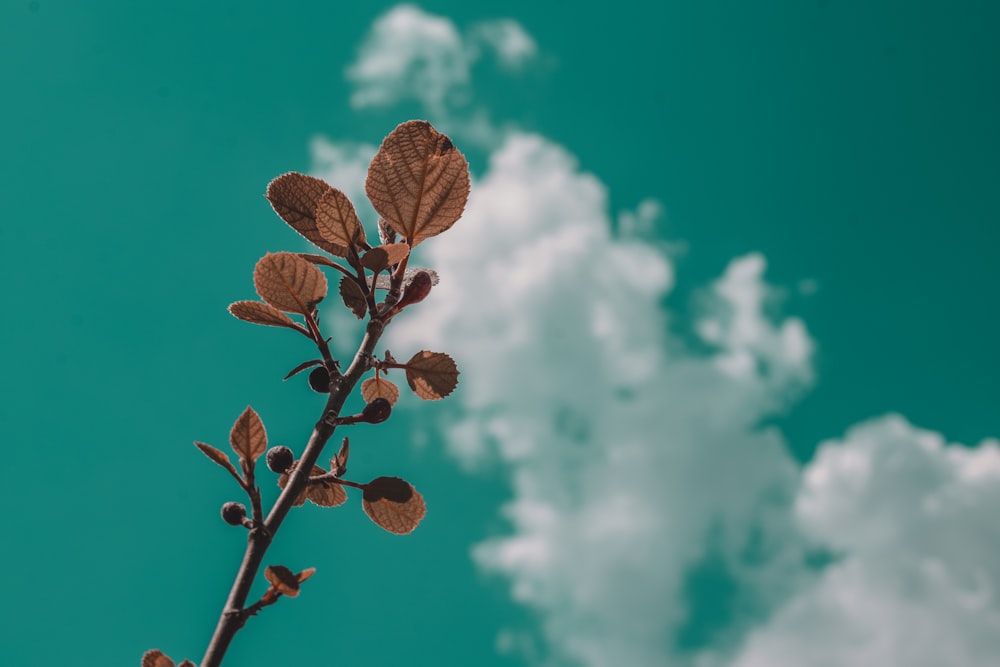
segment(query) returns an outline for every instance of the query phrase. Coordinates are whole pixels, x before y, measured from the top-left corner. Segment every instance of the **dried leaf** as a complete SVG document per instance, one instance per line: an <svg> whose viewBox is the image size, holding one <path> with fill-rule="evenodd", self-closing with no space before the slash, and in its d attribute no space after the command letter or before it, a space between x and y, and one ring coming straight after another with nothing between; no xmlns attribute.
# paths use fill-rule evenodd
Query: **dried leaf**
<svg viewBox="0 0 1000 667"><path fill-rule="evenodd" d="M361 288L355 280L344 275L339 282L339 292L345 305L353 312L358 319L362 319L365 315L367 311L367 300L365 295Z"/></svg>
<svg viewBox="0 0 1000 667"><path fill-rule="evenodd" d="M340 477L346 473L350 449L348 437L344 437L342 441L341 447L337 454L331 459L331 471L335 476Z"/></svg>
<svg viewBox="0 0 1000 667"><path fill-rule="evenodd" d="M318 506L327 507L337 506L347 501L346 493L340 484L329 482L320 483L307 485L292 504L300 507L308 499ZM280 488L285 489L291 474L294 470L294 466L286 473L279 476L277 483ZM327 471L320 467L314 465L310 476L314 477L327 474Z"/></svg>
<svg viewBox="0 0 1000 667"><path fill-rule="evenodd" d="M404 243L393 244L375 247L365 253L361 260L362 266L374 272L379 272L402 261L409 253L409 246Z"/></svg>
<svg viewBox="0 0 1000 667"><path fill-rule="evenodd" d="M377 398L385 398L391 405L395 405L399 397L399 389L395 384L381 377L374 377L366 379L362 384L361 389L362 395L366 403L370 403Z"/></svg>
<svg viewBox="0 0 1000 667"><path fill-rule="evenodd" d="M363 505L364 510L373 521L388 531L398 534L404 534L412 532L426 514L426 508L422 496L408 482L397 477L379 477L364 486Z"/></svg>
<svg viewBox="0 0 1000 667"><path fill-rule="evenodd" d="M324 239L333 244L346 248L360 241L365 241L365 234L352 202L344 193L337 189L330 187L318 201L315 211L315 219L318 232Z"/></svg>
<svg viewBox="0 0 1000 667"><path fill-rule="evenodd" d="M225 453L218 449L208 444L196 441L194 444L210 459L228 470L234 475L238 476L236 470Z"/></svg>
<svg viewBox="0 0 1000 667"><path fill-rule="evenodd" d="M404 287L408 286L417 273L421 272L426 272L431 278L431 286L439 284L439 276L434 270L426 268L416 267L406 268L404 273L403 284ZM389 290L391 277L387 275L379 275L375 283L375 289ZM371 288L372 281L370 275L368 278L368 284Z"/></svg>
<svg viewBox="0 0 1000 667"><path fill-rule="evenodd" d="M308 368L313 366L320 365L324 363L320 358L315 360L309 360L301 363L289 372L282 380L285 381Z"/></svg>
<svg viewBox="0 0 1000 667"><path fill-rule="evenodd" d="M394 243L397 237L396 233L383 218L380 217L377 223L378 233L381 244L386 245Z"/></svg>
<svg viewBox="0 0 1000 667"><path fill-rule="evenodd" d="M174 667L174 662L168 657L156 648L148 651L142 656L141 667Z"/></svg>
<svg viewBox="0 0 1000 667"><path fill-rule="evenodd" d="M300 257L313 264L331 267L339 267L337 263L325 256L309 253L295 253Z"/></svg>
<svg viewBox="0 0 1000 667"><path fill-rule="evenodd" d="M262 299L274 307L283 311L308 315L325 296L327 292L327 281L322 272L311 263L294 253L280 252L267 254L257 262L254 272L255 288Z"/></svg>
<svg viewBox="0 0 1000 667"><path fill-rule="evenodd" d="M325 481L318 483L313 483L309 485L307 493L307 499L321 507L333 507L341 505L346 502L347 496L343 486L334 482ZM326 474L326 470L322 472L313 474Z"/></svg>
<svg viewBox="0 0 1000 667"><path fill-rule="evenodd" d="M241 458L253 462L267 450L267 440L265 428L259 416L249 405L235 422L230 434L230 442L233 449Z"/></svg>
<svg viewBox="0 0 1000 667"><path fill-rule="evenodd" d="M322 180L296 172L289 172L272 180L267 187L266 196L276 213L297 232L322 250L338 256L345 256L348 248L326 240L319 232L316 221L316 209L321 198L333 188Z"/></svg>
<svg viewBox="0 0 1000 667"><path fill-rule="evenodd" d="M279 326L298 330L300 328L287 315L267 303L252 301L239 301L230 305L228 309L231 314L241 320L268 326Z"/></svg>
<svg viewBox="0 0 1000 667"><path fill-rule="evenodd" d="M470 183L468 165L464 157L454 146L448 137L438 132L427 121L409 121L401 124L386 137L370 165L366 185L366 192L376 211L412 246L451 227L461 215L468 198Z"/></svg>
<svg viewBox="0 0 1000 667"><path fill-rule="evenodd" d="M450 394L457 385L459 373L457 366L452 358L446 354L423 350L414 355L405 365L405 370L408 383L412 390L421 398L427 400L437 400Z"/></svg>
<svg viewBox="0 0 1000 667"><path fill-rule="evenodd" d="M279 565L265 567L264 575L268 582L277 590L282 594L291 597L296 597L299 592L299 580L298 576L286 567Z"/></svg>

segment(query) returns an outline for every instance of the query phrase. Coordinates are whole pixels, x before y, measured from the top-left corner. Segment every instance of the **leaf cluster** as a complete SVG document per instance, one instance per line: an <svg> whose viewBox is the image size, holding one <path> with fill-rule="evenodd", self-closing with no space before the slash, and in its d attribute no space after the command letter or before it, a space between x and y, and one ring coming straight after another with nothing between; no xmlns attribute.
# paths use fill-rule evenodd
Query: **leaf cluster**
<svg viewBox="0 0 1000 667"><path fill-rule="evenodd" d="M221 514L227 523L248 528L247 554L201 667L215 667L220 663L231 638L249 618L281 597L297 597L300 584L314 573L312 568L296 573L282 565L269 565L263 573L271 588L255 603L246 605L246 598L263 556L289 508L310 502L324 508L346 504L348 487L360 490L362 509L375 524L396 535L412 532L426 515L424 497L408 482L395 476L380 476L363 483L345 478L351 445L346 437L326 468L315 463L336 427L385 422L400 397L400 388L385 376L395 370L402 371L411 390L421 399L438 400L454 392L460 372L449 354L420 349L402 364L386 349L380 360L373 353L383 330L400 312L425 300L439 280L433 269L408 267L412 248L452 227L463 212L471 188L467 162L449 139L423 120L402 123L386 137L370 164L365 190L377 213L378 243L371 243L352 202L343 192L317 178L292 171L277 177L267 186L266 197L277 215L320 252L277 252L265 254L254 267L253 283L260 300L237 301L228 307L231 315L254 324L291 329L312 341L320 357L304 361L285 376L286 380L309 368L309 386L328 397L323 412L303 450L297 455L285 445L270 448L262 418L249 405L233 424L228 441L236 460L210 444L195 442L199 450L233 477L250 501L250 516L241 503L227 502ZM332 355L328 339L323 332L318 310L328 297L329 285L325 269L337 272L340 303L359 319L368 318L364 337L347 371ZM263 510L256 463L266 453L267 467L276 475L281 494L266 516ZM365 408L353 416L339 414L347 397L359 383ZM144 654L142 667L173 667L175 663L156 649Z"/></svg>

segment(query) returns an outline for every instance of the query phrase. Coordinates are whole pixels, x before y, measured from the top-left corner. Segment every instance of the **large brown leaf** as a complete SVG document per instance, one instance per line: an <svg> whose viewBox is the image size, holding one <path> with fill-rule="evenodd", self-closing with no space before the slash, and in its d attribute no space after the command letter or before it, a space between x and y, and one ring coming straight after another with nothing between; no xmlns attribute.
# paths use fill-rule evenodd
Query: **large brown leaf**
<svg viewBox="0 0 1000 667"><path fill-rule="evenodd" d="M415 120L403 123L387 136L370 164L366 185L366 192L374 207L384 220L412 246L451 227L462 214L469 194L470 180L467 162L448 137L435 130L428 122Z"/></svg>
<svg viewBox="0 0 1000 667"><path fill-rule="evenodd" d="M365 240L365 235L359 219L351 201L344 193L337 189L331 187L319 200L316 207L315 221L318 232L325 240L337 246L348 247L356 242Z"/></svg>
<svg viewBox="0 0 1000 667"><path fill-rule="evenodd" d="M316 215L317 206L321 198L329 191L333 189L330 185L320 179L295 172L289 172L274 179L268 184L266 196L276 213L297 232L318 247L332 254L343 257L347 254L347 247L326 240L317 228Z"/></svg>
<svg viewBox="0 0 1000 667"><path fill-rule="evenodd" d="M327 282L325 276L315 265L295 253L279 252L267 254L259 260L254 271L254 282L256 290L263 300L279 310L308 315L327 294Z"/></svg>

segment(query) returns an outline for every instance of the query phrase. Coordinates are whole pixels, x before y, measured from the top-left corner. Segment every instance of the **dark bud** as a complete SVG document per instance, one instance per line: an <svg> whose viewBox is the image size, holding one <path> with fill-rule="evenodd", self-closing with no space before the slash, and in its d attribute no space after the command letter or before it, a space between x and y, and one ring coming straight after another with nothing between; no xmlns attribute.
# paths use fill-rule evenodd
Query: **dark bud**
<svg viewBox="0 0 1000 667"><path fill-rule="evenodd" d="M406 287L405 291L397 305L399 309L424 300L431 290L433 283L432 279L429 273L425 271L418 271Z"/></svg>
<svg viewBox="0 0 1000 667"><path fill-rule="evenodd" d="M308 381L311 388L318 393L329 393L330 375L326 367L321 365L312 370L308 377Z"/></svg>
<svg viewBox="0 0 1000 667"><path fill-rule="evenodd" d="M222 506L221 513L222 517L227 524L235 526L243 525L243 523L246 518L246 508L241 503L235 502L227 502Z"/></svg>
<svg viewBox="0 0 1000 667"><path fill-rule="evenodd" d="M275 446L268 450L266 454L266 462L269 469L273 472L280 474L285 473L292 465L294 461L294 453L286 446Z"/></svg>
<svg viewBox="0 0 1000 667"><path fill-rule="evenodd" d="M387 420L391 413L391 403L385 398L380 397L367 404L361 413L361 419L358 421L375 424L383 422Z"/></svg>

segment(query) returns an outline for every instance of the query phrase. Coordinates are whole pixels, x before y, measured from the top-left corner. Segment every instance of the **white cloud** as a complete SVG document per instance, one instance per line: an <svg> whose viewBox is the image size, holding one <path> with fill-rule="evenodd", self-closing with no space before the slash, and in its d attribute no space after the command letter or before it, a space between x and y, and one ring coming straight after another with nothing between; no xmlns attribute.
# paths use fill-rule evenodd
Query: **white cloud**
<svg viewBox="0 0 1000 667"><path fill-rule="evenodd" d="M449 97L466 86L469 80L470 54L454 24L448 19L429 14L414 5L404 4L397 6L376 20L360 50L357 61L347 69L347 78L357 86L351 97L351 104L358 108L389 105L403 99L417 99L433 112L442 112Z"/></svg>
<svg viewBox="0 0 1000 667"><path fill-rule="evenodd" d="M510 69L518 69L538 56L538 48L536 42L524 29L519 23L510 19L498 19L477 23L470 34L473 41L477 40L493 48L501 64Z"/></svg>
<svg viewBox="0 0 1000 667"><path fill-rule="evenodd" d="M391 349L435 348L456 356L463 371L459 414L441 426L450 452L469 469L497 462L509 470L513 499L503 510L511 529L474 547L475 562L510 581L512 598L538 612L547 651L513 628L498 635L498 650L520 652L529 664L732 667L993 665L1000 654L1000 608L993 594L1000 582L1000 536L990 509L999 506L1000 449L995 441L967 450L891 416L854 427L841 442L826 442L805 469L792 460L777 429L761 426L813 383L813 342L800 319L776 316L776 292L764 282L766 260L756 253L734 260L707 290L695 317L702 353L670 335L670 324L688 314L663 311L663 297L672 289L675 268L663 246L648 238L663 207L651 198L611 222L605 186L593 175L581 172L569 152L540 136L496 127L485 111L467 105L460 131L492 149L488 168L474 184L467 213L449 232L420 246L418 261L436 268L443 282L389 334ZM358 107L417 98L435 123L454 124L455 108L468 103L472 63L487 42L508 66L538 52L533 40L511 21L475 27L464 38L452 22L404 4L378 19L350 71ZM722 560L741 607L712 645L680 648L674 638L696 610L686 588L691 571L709 556ZM373 146L343 145L320 139L313 142L314 170L353 196L360 195ZM806 566L805 555L813 547L831 550L838 558L822 570Z"/></svg>
<svg viewBox="0 0 1000 667"><path fill-rule="evenodd" d="M970 448L946 444L939 434L917 429L898 416L888 416L853 427L842 441L824 443L804 472L795 508L803 533L842 554L841 559L826 569L816 583L805 587L765 625L751 634L733 667L825 667L883 665L918 667L949 665L972 667L995 665L1000 657L1000 525L995 518L1000 502L1000 449L996 440Z"/></svg>
<svg viewBox="0 0 1000 667"><path fill-rule="evenodd" d="M483 146L494 146L499 140L499 131L486 110L472 102L472 67L486 54L493 54L502 67L508 70L522 70L537 57L537 46L533 38L515 21L508 19L487 20L473 24L464 35L450 19L428 13L411 4L401 4L391 9L375 21L360 48L357 60L346 69L346 76L356 86L350 101L355 108L384 107L403 101L417 100L441 128Z"/></svg>
<svg viewBox="0 0 1000 667"><path fill-rule="evenodd" d="M783 394L809 379L808 337L797 320L770 321L761 314L763 259L754 255L734 261L712 291L712 316L719 324L718 352L704 358L682 353L680 344L668 342L660 301L673 284L673 267L663 254L642 240L611 235L605 187L592 175L580 172L568 152L536 135L512 133L491 159L488 172L474 186L466 215L452 230L424 246L428 263L442 274L442 283L392 336L391 347L444 349L463 365L463 417L451 426L449 446L470 465L495 456L510 467L515 499L504 510L514 532L477 545L473 555L484 568L510 577L513 598L544 613L545 633L556 654L589 665L659 666L672 651L672 634L687 614L682 592L686 571L704 556L711 532L720 532L723 550L743 576L743 594L764 598L764 588L777 580L773 567L796 552L787 509L797 476L778 433L755 425L781 403ZM763 539L788 551L759 571L738 561L751 539ZM781 373L764 373L755 366L733 379L723 360L745 354L764 368L781 368ZM780 344L785 338L797 341L794 354Z"/></svg>

